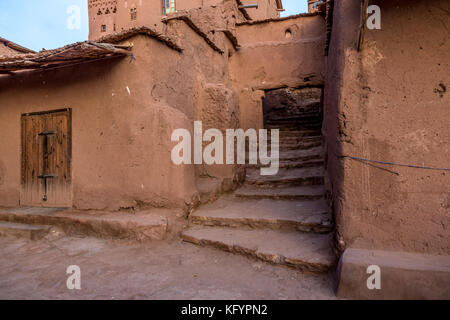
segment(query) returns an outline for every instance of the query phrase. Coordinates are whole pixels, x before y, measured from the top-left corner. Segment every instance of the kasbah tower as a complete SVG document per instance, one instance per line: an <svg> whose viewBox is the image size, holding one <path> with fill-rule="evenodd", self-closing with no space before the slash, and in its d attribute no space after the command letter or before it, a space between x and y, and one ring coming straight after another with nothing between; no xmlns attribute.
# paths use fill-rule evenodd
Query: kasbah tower
<svg viewBox="0 0 450 320"><path fill-rule="evenodd" d="M164 17L188 10L193 9L202 9L209 8L213 10L216 7L222 6L225 8L236 3L235 0L134 0L130 1L122 0L88 0L89 14L89 39L94 40L100 37L125 30L134 27L147 26L157 30L163 27L161 20ZM259 20L279 17L282 10L282 5L281 0L246 0L237 2L244 6L249 6L257 4L257 8L248 8L248 13L253 20Z"/></svg>

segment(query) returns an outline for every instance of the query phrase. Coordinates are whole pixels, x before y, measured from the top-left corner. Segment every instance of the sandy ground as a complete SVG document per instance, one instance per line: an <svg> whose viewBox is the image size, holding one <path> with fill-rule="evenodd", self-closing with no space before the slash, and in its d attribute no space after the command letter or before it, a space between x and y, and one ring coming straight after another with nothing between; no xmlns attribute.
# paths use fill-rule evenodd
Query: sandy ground
<svg viewBox="0 0 450 320"><path fill-rule="evenodd" d="M272 265L242 256L180 242L156 242L142 244L119 240L105 240L90 238L63 237L59 239L34 241L12 238L0 238L0 299L256 299L335 299L332 282L330 274L318 276L308 275L285 267ZM81 290L69 290L66 285L67 277L66 270L69 265L78 265L81 269Z"/></svg>

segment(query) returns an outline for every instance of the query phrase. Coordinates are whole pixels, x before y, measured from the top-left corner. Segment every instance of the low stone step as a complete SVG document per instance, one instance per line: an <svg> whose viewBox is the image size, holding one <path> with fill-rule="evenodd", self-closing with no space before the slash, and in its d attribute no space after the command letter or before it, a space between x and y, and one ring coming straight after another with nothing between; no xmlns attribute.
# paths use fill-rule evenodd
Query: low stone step
<svg viewBox="0 0 450 320"><path fill-rule="evenodd" d="M190 221L194 224L200 224L208 226L222 226L236 228L270 229L295 230L307 232L326 233L332 231L332 224L331 219L328 213L328 207L324 199L312 201L296 201L264 199L242 199L231 196L226 196L213 203L202 207L191 214Z"/></svg>
<svg viewBox="0 0 450 320"><path fill-rule="evenodd" d="M304 168L315 167L319 167L324 165L324 159L320 158L316 159L304 160L284 160L280 161L279 166L279 168ZM256 168L267 167L267 166L259 164L255 165L247 165L247 168Z"/></svg>
<svg viewBox="0 0 450 320"><path fill-rule="evenodd" d="M280 131L279 137L280 135L280 138L289 137L306 137L322 135L320 130L315 130L307 129L305 130L292 130L284 131L286 130Z"/></svg>
<svg viewBox="0 0 450 320"><path fill-rule="evenodd" d="M301 142L318 141L322 141L322 136L318 135L315 135L311 136L285 136L281 137L280 135L279 142L282 143L296 143ZM271 135L268 135L268 142L271 142Z"/></svg>
<svg viewBox="0 0 450 320"><path fill-rule="evenodd" d="M182 233L182 239L187 242L203 246L209 246L230 252L246 255L268 262L293 267L308 272L314 273L327 272L335 263L335 258L330 247L330 235L296 232L298 231L286 232L271 230L246 230L218 227L193 226Z"/></svg>
<svg viewBox="0 0 450 320"><path fill-rule="evenodd" d="M283 161L306 161L315 159L319 159L323 160L324 158L323 154L324 154L322 145L318 147L314 147L309 149L299 150L279 150L279 154L280 166ZM246 163L249 164L250 154L246 154ZM259 154L257 150L256 156L257 155L256 159L258 159Z"/></svg>
<svg viewBox="0 0 450 320"><path fill-rule="evenodd" d="M52 226L44 225L34 225L18 223L10 222L0 221L0 236L11 236L30 239L31 240L36 240L41 239L48 234Z"/></svg>
<svg viewBox="0 0 450 320"><path fill-rule="evenodd" d="M73 235L92 236L102 238L110 238L129 239L141 241L154 240L162 240L167 236L168 230L168 225L167 216L173 216L174 217L182 213L175 210L163 209L152 209L140 211L136 213L118 212L81 211L58 208L54 209L48 208L42 208L25 207L21 208L0 209L0 221L10 222L22 224L41 225L49 225L59 227L66 235Z"/></svg>
<svg viewBox="0 0 450 320"><path fill-rule="evenodd" d="M267 128L275 128L296 127L302 127L306 128L311 125L317 125L322 123L322 121L318 119L317 120L313 120L305 119L306 120L292 121L266 121L264 125Z"/></svg>
<svg viewBox="0 0 450 320"><path fill-rule="evenodd" d="M318 147L316 147L304 150L281 150L279 153L280 162L282 161L289 160L302 161L314 159L323 159L323 154L324 154L322 145Z"/></svg>
<svg viewBox="0 0 450 320"><path fill-rule="evenodd" d="M282 124L266 124L265 127L267 129L278 129L281 131L296 131L307 130L311 130L315 129L316 130L320 130L322 126L322 122L305 122L307 123L289 124L290 123Z"/></svg>
<svg viewBox="0 0 450 320"><path fill-rule="evenodd" d="M277 174L264 176L260 174L260 170L251 168L247 169L246 178L246 184L262 186L262 187L285 186L299 186L322 185L324 184L324 172L323 167L313 167L309 168L280 168Z"/></svg>
<svg viewBox="0 0 450 320"><path fill-rule="evenodd" d="M320 158L318 159L314 159L302 161L303 160L286 160L280 161L279 166L281 168L302 168L319 167L324 165L324 159Z"/></svg>
<svg viewBox="0 0 450 320"><path fill-rule="evenodd" d="M286 200L315 200L322 199L324 196L325 190L323 185L305 186L288 187L274 188L259 188L255 186L245 185L235 191L235 196L242 198L251 199L263 199Z"/></svg>
<svg viewBox="0 0 450 320"><path fill-rule="evenodd" d="M222 180L214 178L204 177L199 177L196 181L196 186L200 196L200 200L202 204L212 201L216 200L220 195L222 191Z"/></svg>
<svg viewBox="0 0 450 320"><path fill-rule="evenodd" d="M301 141L296 143L290 142L280 141L278 145L280 151L287 150L300 150L309 149L320 146L322 145L322 141ZM278 144L274 144L275 147ZM272 146L272 144L269 145Z"/></svg>
<svg viewBox="0 0 450 320"><path fill-rule="evenodd" d="M313 123L318 123L322 122L322 120L319 113L309 113L301 116L293 117L274 118L270 118L265 120L265 125L295 125Z"/></svg>

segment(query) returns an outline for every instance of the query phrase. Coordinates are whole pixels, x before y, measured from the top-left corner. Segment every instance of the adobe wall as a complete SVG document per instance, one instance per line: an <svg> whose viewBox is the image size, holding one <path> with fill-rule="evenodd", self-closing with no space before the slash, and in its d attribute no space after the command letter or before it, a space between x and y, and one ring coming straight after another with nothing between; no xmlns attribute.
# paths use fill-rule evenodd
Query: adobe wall
<svg viewBox="0 0 450 320"><path fill-rule="evenodd" d="M403 251L450 255L450 237L448 232L450 207L450 172L363 163L338 157L344 155L396 163L449 168L450 128L449 124L450 114L449 79L450 44L448 39L450 3L444 1L398 0L369 2L381 6L382 30L367 30L361 53L355 49L360 21L360 1L356 0L335 1L334 22L330 51L328 56L325 92L325 116L324 133L326 137L328 154L327 169L338 230L339 249L351 247L356 248Z"/></svg>
<svg viewBox="0 0 450 320"><path fill-rule="evenodd" d="M130 1L116 0L89 0L89 40L95 40L101 37L115 32L119 32L134 27L139 27L143 25L154 28L161 28L162 8L161 1L150 1L134 0ZM131 20L131 12L129 11L133 8L137 8L136 20ZM106 25L106 32L101 32L101 26Z"/></svg>
<svg viewBox="0 0 450 320"><path fill-rule="evenodd" d="M224 41L228 42L224 37L223 31L227 30L233 34L235 34L235 24L246 21L245 17L240 10L239 10L235 0L227 0L222 2L224 4L216 5L204 6L200 8L194 8L183 11L180 10L176 13L163 18L165 23L178 17L179 18L186 17L217 46L223 50L225 50L226 45ZM166 28L162 28L164 33L168 32Z"/></svg>
<svg viewBox="0 0 450 320"><path fill-rule="evenodd" d="M164 27L161 21L163 17L161 0L134 0L130 1L118 0L89 0L89 40L95 40L101 37L115 32L119 32L134 27L146 26L160 30ZM203 25L207 28L206 32L213 30L210 26L214 26L218 28L220 24L229 24L229 28L234 28L234 20L243 18L242 12L237 9L237 0L178 0L176 3L176 11L179 12L190 10L201 9L201 18L195 22L199 25ZM250 17L255 20L279 17L275 0L246 0L242 3L259 3L259 9L248 9L247 11ZM137 8L136 20L131 20L130 9ZM237 11L229 15L229 11L232 6ZM101 31L101 25L106 25L106 32ZM194 16L200 16L194 12ZM226 25L221 28L226 29ZM171 13L168 16L175 14Z"/></svg>
<svg viewBox="0 0 450 320"><path fill-rule="evenodd" d="M229 55L233 50L232 44L228 41L223 33L217 33L215 39L224 53L215 51L196 33L182 20L172 20L167 23L167 35L180 41L184 49L183 56L187 56L192 62L187 62L181 72L197 74L194 84L196 89L194 113L190 119L194 121L203 121L203 132L211 128L220 129L225 136L225 129L240 128L240 117L238 97L233 87L229 66ZM195 166L197 178L201 177L216 178L223 185L219 188L223 191L228 191L235 187L240 174L236 165L210 165L202 164Z"/></svg>
<svg viewBox="0 0 450 320"><path fill-rule="evenodd" d="M232 75L235 87L239 95L242 128L261 128L263 124L262 111L262 99L265 90L284 87L321 86L324 82L324 61L325 23L323 17L316 15L314 16L302 16L294 18L262 22L257 22L238 25L236 29L237 38L240 48L231 58L231 65Z"/></svg>
<svg viewBox="0 0 450 320"><path fill-rule="evenodd" d="M20 127L20 117L23 113L45 111L63 108L72 108L72 171L73 207L81 209L102 209L115 210L145 205L171 207L185 207L197 202L196 169L193 165L175 166L171 160L171 150L176 143L171 142L171 133L178 128L192 129L194 120L207 117L219 110L213 108L228 106L228 110L236 106L232 91L227 86L227 76L226 57L212 50L201 37L181 21L177 27L184 38L178 40L186 51L180 53L153 39L143 36L137 36L125 41L134 43L133 53L135 60L128 58L91 63L37 73L29 73L0 77L0 143L2 150L0 157L0 206L19 206L21 164ZM213 94L229 96L221 105L208 105L208 96ZM218 126L217 121L225 125L225 118L210 118L210 125ZM232 179L233 170L221 174Z"/></svg>
<svg viewBox="0 0 450 320"><path fill-rule="evenodd" d="M251 8L245 9L252 20L261 20L271 18L279 18L281 14L277 10L276 0L242 0L241 2L245 5L254 4L258 4L258 8Z"/></svg>

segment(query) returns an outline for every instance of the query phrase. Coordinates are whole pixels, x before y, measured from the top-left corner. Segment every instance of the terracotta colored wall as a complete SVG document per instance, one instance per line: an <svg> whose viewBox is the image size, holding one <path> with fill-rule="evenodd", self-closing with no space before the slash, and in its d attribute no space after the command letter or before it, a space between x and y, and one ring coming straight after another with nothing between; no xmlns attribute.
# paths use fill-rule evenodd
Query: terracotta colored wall
<svg viewBox="0 0 450 320"><path fill-rule="evenodd" d="M335 1L334 23L331 46L327 66L327 76L325 90L325 132L328 144L328 173L333 191L333 198L341 246L420 252L436 254L450 254L449 214L450 210L450 176L448 172L361 163L357 161L339 159L337 155L348 155L383 161L438 167L449 167L450 125L449 93L443 90L449 86L450 43L448 37L450 3L438 0L426 1L417 0L371 1L381 7L382 30L367 30L361 54L355 50L360 16L360 6L357 0Z"/></svg>
<svg viewBox="0 0 450 320"><path fill-rule="evenodd" d="M252 4L258 4L258 8L257 9L253 8L250 8L246 9L249 15L252 19L253 20L262 20L270 18L276 18L280 17L280 13L275 9L277 9L276 0L242 0L243 5Z"/></svg>
<svg viewBox="0 0 450 320"><path fill-rule="evenodd" d="M217 37L221 37L220 41L221 47L224 51L223 55L206 46L206 42L190 29L183 21L177 20L173 20L168 23L167 34L180 40L185 49L183 55L190 57L195 63L187 64L182 72L191 73L197 73L195 85L197 88L195 111L191 121L203 121L203 131L213 127L223 131L224 135L226 129L239 127L240 116L238 105L239 101L236 93L233 87L229 67L229 58L228 54L233 50L231 44L225 40L223 33L216 33ZM237 168L233 165L204 165L196 165L196 176L206 176L220 179L223 183L223 189L229 189L232 184L236 182Z"/></svg>
<svg viewBox="0 0 450 320"><path fill-rule="evenodd" d="M322 85L324 81L324 59L325 27L324 20L320 15L311 17L303 17L273 22L237 26L237 37L241 48L232 56L231 61L234 83L239 93L241 116L241 123L244 128L262 128L262 98L264 94L263 90L284 87L296 87L310 85Z"/></svg>
<svg viewBox="0 0 450 320"><path fill-rule="evenodd" d="M89 40L95 40L105 35L114 33L114 24L117 32L128 29L132 27L136 27L144 25L153 27L156 26L160 26L161 22L162 12L161 1L157 0L150 1L136 0L129 1L119 0L89 0ZM131 20L130 8L137 8L137 13L136 20ZM106 24L106 32L101 32L101 26ZM104 14L106 8L110 8L110 14ZM103 12L101 15L97 15L99 8ZM117 12L113 13L111 8L117 8Z"/></svg>
<svg viewBox="0 0 450 320"><path fill-rule="evenodd" d="M184 37L179 39L185 50L182 55L157 41L144 36L137 36L127 40L134 44L133 53L136 59L131 64L129 57L120 60L91 63L80 66L52 70L40 73L19 75L0 78L0 147L0 206L19 206L20 174L20 114L28 112L44 111L69 107L73 110L73 166L72 170L73 186L73 206L83 209L106 209L115 210L144 204L169 207L182 207L191 202L196 195L196 168L192 165L175 166L171 161L170 152L175 143L170 142L172 131L178 128L192 129L194 120L204 117L203 110L214 113L215 104L204 108L204 97L214 86L223 87L222 91L227 93L227 58L214 51L195 33L182 21L176 26ZM231 108L235 105L232 98L226 104ZM210 120L210 125L218 125L215 118ZM226 171L222 176L234 174Z"/></svg>
<svg viewBox="0 0 450 320"><path fill-rule="evenodd" d="M162 16L162 1L160 0L98 0L89 0L89 12L90 30L89 39L94 40L100 37L114 32L114 24L117 32L131 28L143 25L159 29L164 26L161 22ZM228 7L232 5L236 7L237 5L235 0L176 0L176 11L200 8L209 9L215 9L218 7ZM248 9L249 15L255 20L270 18L279 17L279 13L276 10L276 4L275 0L247 0L247 3L259 3L259 9ZM226 22L228 16L221 13L214 22L219 25L219 20ZM137 8L137 20L131 20L130 8ZM101 32L101 25L106 25L106 32ZM110 14L105 14L106 8L110 8ZM100 15L97 14L100 8L103 13ZM117 12L113 14L113 8L117 8Z"/></svg>

